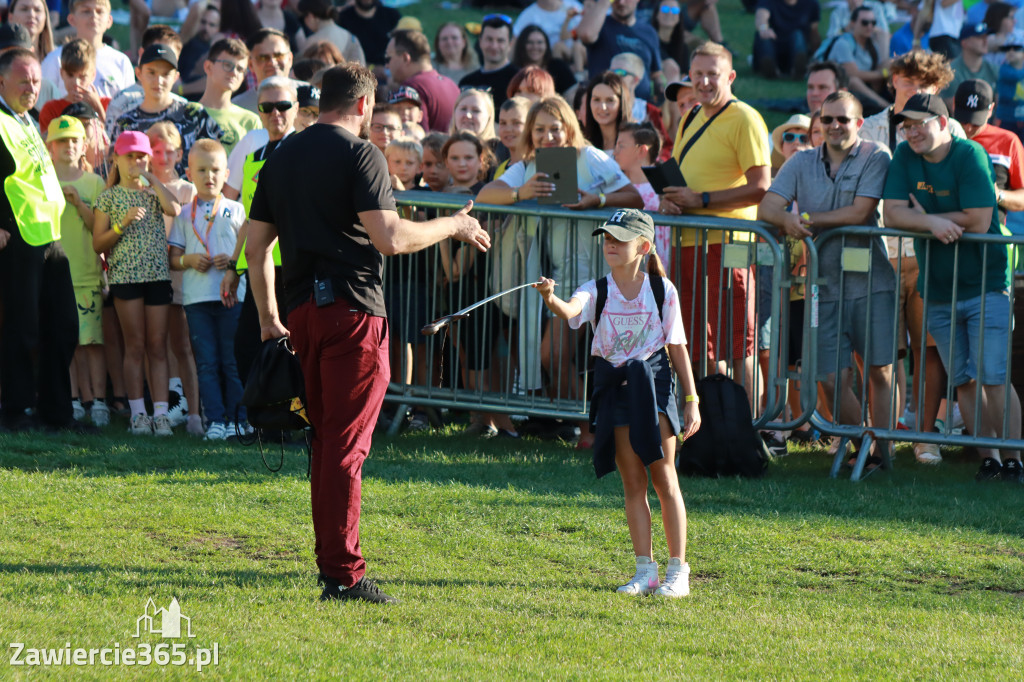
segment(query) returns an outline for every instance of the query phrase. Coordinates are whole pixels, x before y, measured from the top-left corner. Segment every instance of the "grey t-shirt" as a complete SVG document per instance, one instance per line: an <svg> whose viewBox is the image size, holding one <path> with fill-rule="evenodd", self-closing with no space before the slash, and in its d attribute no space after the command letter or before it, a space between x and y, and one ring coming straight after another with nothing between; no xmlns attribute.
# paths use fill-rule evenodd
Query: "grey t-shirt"
<svg viewBox="0 0 1024 682"><path fill-rule="evenodd" d="M799 212L827 212L852 205L856 197L881 198L891 157L887 146L861 139L852 149L836 171L834 180L829 174L825 146L799 152L781 167L769 190L789 201L796 201ZM819 274L826 280L819 290L820 301L839 301L840 272L843 277L843 291L845 300L868 296L869 273L842 270L842 252L844 247L870 248L871 256L870 284L872 293L895 290L895 275L880 236L865 237L849 236L843 238L831 238L819 243ZM873 227L879 227L880 216L877 208L867 225Z"/></svg>
<svg viewBox="0 0 1024 682"><path fill-rule="evenodd" d="M860 71L872 71L877 65L877 58L873 59L869 51L857 43L853 36L848 33L839 38L831 51L830 58L833 62L841 65L848 62L854 62Z"/></svg>

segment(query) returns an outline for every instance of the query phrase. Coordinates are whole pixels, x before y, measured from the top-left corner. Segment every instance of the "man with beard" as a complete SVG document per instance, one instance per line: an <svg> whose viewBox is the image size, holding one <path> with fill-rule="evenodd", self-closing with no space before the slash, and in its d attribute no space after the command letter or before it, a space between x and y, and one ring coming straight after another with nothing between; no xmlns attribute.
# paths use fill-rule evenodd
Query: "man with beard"
<svg viewBox="0 0 1024 682"><path fill-rule="evenodd" d="M307 398L307 413L313 428L311 488L315 551L323 589L320 600L354 600L384 603L396 602L365 577L366 566L358 543L362 469L389 379L387 319L382 288L382 256L414 252L451 237L485 251L490 245L489 235L469 213L472 202L450 217L415 223L400 218L393 198L386 158L371 142L361 138L372 115L377 82L371 71L354 63L328 69L323 78L318 122L280 147L262 169L251 207L247 255L264 341L289 336L301 362ZM275 277L270 255L273 242L279 238L287 297L288 329L281 322L273 290Z"/></svg>
<svg viewBox="0 0 1024 682"><path fill-rule="evenodd" d="M843 91L830 94L821 106L821 118L826 137L825 145L797 153L782 166L758 209L758 218L776 226L783 235L797 239L824 234L831 229L853 225L879 226L879 203L891 155L883 144L861 140L858 133L863 124L862 105L854 94ZM891 428L890 399L893 386L893 340L896 325L892 314L895 303L896 278L880 236L825 239L819 250L819 271L824 279L819 286L818 373L828 401L835 396L836 380L842 370L852 366L852 350L865 359L870 387L872 424L880 428ZM843 424L861 425L861 408L849 384L852 374L844 371L838 402L831 410ZM867 273L843 269L843 254L848 247L870 250L870 269ZM883 462L874 454L867 465L874 468Z"/></svg>
<svg viewBox="0 0 1024 682"><path fill-rule="evenodd" d="M213 36L219 33L220 13L218 7L212 4L205 7L200 16L197 34L185 43L179 56L179 68L185 93L202 92L202 81L204 74L202 66L205 57L210 49Z"/></svg>
<svg viewBox="0 0 1024 682"><path fill-rule="evenodd" d="M423 114L422 125L425 130L447 133L460 88L449 78L439 73L433 68L429 41L422 32L414 30L396 30L386 45L386 63L394 85L410 87L418 93Z"/></svg>
<svg viewBox="0 0 1024 682"><path fill-rule="evenodd" d="M383 6L379 0L355 0L339 13L337 23L356 37L363 48L367 66L381 66L386 63L385 51L390 35L395 29L401 17L401 13L396 9Z"/></svg>

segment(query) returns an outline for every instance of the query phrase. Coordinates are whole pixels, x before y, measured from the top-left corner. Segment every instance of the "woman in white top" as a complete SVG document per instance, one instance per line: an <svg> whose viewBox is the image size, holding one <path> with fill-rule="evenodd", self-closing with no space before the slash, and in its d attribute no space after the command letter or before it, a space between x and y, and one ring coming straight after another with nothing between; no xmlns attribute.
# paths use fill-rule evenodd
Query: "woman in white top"
<svg viewBox="0 0 1024 682"><path fill-rule="evenodd" d="M501 177L485 186L477 197L478 203L506 205L553 195L554 186L546 175L536 171L536 149L542 147L572 147L577 151L578 201L564 207L576 210L600 209L607 206L643 208L642 198L615 162L604 152L587 144L572 108L560 97L550 97L535 103L528 113L519 145L522 160L509 167ZM591 234L592 226L561 218L546 219L528 218L502 233L499 246L500 272L507 273L518 281L536 281L541 273L541 252L546 255L548 271L568 292L603 272L603 265ZM528 390L541 388L541 366L547 369L553 383L567 397L579 396L581 390L573 361L576 338L563 320L552 320L543 334L539 363L536 353L541 309L535 296L523 297L519 313L520 387ZM585 431L582 444L588 444L591 440ZM516 258L520 261L520 268L515 267Z"/></svg>

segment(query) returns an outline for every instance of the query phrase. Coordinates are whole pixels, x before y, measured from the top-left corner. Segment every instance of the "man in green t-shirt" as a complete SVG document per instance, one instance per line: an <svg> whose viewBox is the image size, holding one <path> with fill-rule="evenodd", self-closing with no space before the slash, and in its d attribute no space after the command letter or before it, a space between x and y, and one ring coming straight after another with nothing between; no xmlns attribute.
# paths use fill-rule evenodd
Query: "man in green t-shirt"
<svg viewBox="0 0 1024 682"><path fill-rule="evenodd" d="M895 119L907 138L895 150L883 194L886 226L931 234L934 239L915 239L915 248L920 270L918 287L926 303L928 332L935 338L942 361L955 387L967 428L974 435L1020 439L1021 416L1019 400L1007 379L1007 343L1012 320L1009 297L1009 276L1007 250L1003 245L958 240L964 232L1000 234L993 172L987 152L975 142L951 136L948 110L939 95L918 94L911 97ZM999 479L1021 481L1024 477L1018 452L1005 449L998 453L995 449L979 448L983 461L976 480ZM975 424L978 382L982 384L979 424ZM1004 415L1009 423L1004 431Z"/></svg>
<svg viewBox="0 0 1024 682"><path fill-rule="evenodd" d="M224 132L220 140L229 155L237 142L249 132L262 127L259 117L254 113L231 102L231 96L241 85L244 80L249 61L249 51L241 40L226 38L217 41L212 45L204 63L204 70L206 74L206 86L203 96L199 101Z"/></svg>

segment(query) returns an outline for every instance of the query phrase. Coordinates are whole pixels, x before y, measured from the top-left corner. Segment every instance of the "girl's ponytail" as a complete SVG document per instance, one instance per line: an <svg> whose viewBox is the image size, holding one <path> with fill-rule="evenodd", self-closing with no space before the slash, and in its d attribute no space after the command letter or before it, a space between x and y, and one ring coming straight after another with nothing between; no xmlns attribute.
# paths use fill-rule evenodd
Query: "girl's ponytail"
<svg viewBox="0 0 1024 682"><path fill-rule="evenodd" d="M656 245L652 242L650 242L650 250L647 257L647 269L649 276L667 277L667 273L661 260L656 251Z"/></svg>

